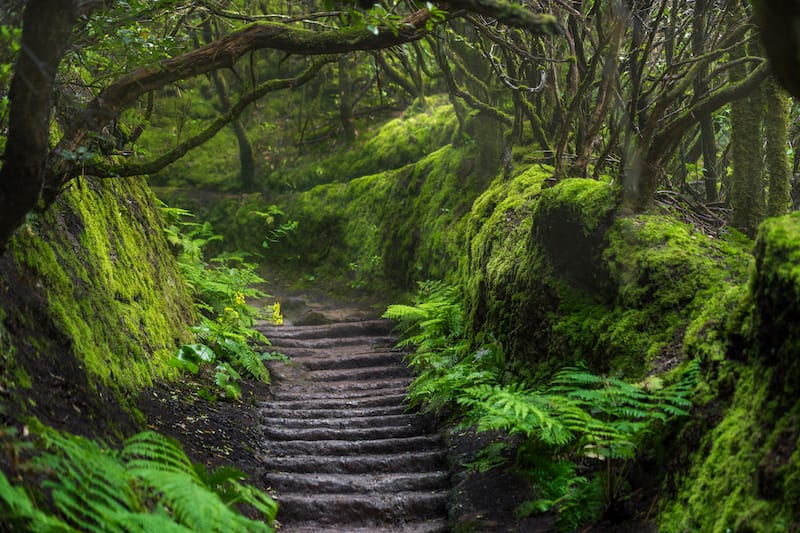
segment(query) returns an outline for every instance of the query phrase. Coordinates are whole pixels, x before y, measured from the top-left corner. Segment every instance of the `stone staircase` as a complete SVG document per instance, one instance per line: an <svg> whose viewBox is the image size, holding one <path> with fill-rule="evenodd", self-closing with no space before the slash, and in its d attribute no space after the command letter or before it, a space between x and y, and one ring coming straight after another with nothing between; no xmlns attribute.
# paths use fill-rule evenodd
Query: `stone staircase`
<svg viewBox="0 0 800 533"><path fill-rule="evenodd" d="M447 499L450 482L446 465L446 451L440 435L430 431L421 416L407 410L403 400L411 376L398 351L392 349L391 323L374 320L311 326L262 326L261 330L273 343L272 349L290 356L291 363L269 362L273 383L273 399L260 402L260 411L265 439L261 453L265 472L263 481L272 488L280 507L278 518L280 530L288 533L323 532L447 532Z"/></svg>

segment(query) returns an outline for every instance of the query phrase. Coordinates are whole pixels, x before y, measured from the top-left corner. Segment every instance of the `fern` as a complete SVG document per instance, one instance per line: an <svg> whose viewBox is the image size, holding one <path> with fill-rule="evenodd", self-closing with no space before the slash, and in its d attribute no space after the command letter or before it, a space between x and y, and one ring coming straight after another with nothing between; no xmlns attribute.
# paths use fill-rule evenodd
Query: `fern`
<svg viewBox="0 0 800 533"><path fill-rule="evenodd" d="M210 224L183 223L182 219L190 214L186 210L165 208L165 214L172 223L166 230L169 241L178 249L177 260L192 290L196 304L203 314L200 324L192 328L200 342L181 347L171 362L173 366L196 373L202 364L216 364L215 383L226 398L239 399L240 391L238 383L242 373L269 384L270 375L263 361L272 354L258 354L251 345L256 343L266 346L270 344L267 338L254 328L257 319L267 319L279 324L282 320L279 303L268 308L258 309L247 304L247 298L265 299L268 295L256 287L266 281L256 272L257 264L247 262L248 255L243 253L223 253L206 261L204 254L206 244L222 238L214 234Z"/></svg>
<svg viewBox="0 0 800 533"><path fill-rule="evenodd" d="M626 462L635 458L639 447L653 430L671 417L686 415L691 407L690 397L695 387L699 368L696 362L689 364L681 379L668 387L661 387L657 379L646 386L592 373L581 367L565 367L555 374L548 385L535 389L520 383L506 383L506 356L499 342L494 341L473 350L464 335L464 315L458 290L441 283L422 283L414 305L392 305L383 316L397 321L402 332L401 346L415 346L415 351L407 356L409 364L417 372L408 392L409 402L428 410L443 411L459 406L464 425L473 425L480 431L499 431L524 437L517 456L517 467L534 459L536 475L555 476L552 482L541 485L539 497L529 502L520 513L541 512L551 509L559 511L561 527L573 529L582 522L599 516L603 506L616 497ZM606 470L590 479L575 473L577 463L604 464ZM495 452L477 463L495 466L503 456Z"/></svg>
<svg viewBox="0 0 800 533"><path fill-rule="evenodd" d="M210 474L203 468L194 466L175 441L153 432L144 432L129 438L119 452L85 438L45 428L40 431L46 451L33 460L33 467L46 477L42 486L49 491L51 501L59 516L55 516L34 504L21 488L11 486L6 478L0 474L0 519L20 530L58 532L93 531L168 531L180 532L193 531L273 531L269 525L277 514L277 505L267 494L241 483L242 473L232 468ZM256 521L239 514L234 505L244 504L260 512L266 521Z"/></svg>
<svg viewBox="0 0 800 533"><path fill-rule="evenodd" d="M1 470L0 472L0 523L4 524L11 531L34 531L44 533L62 533L75 532L76 530L61 520L37 508L23 488L12 486Z"/></svg>

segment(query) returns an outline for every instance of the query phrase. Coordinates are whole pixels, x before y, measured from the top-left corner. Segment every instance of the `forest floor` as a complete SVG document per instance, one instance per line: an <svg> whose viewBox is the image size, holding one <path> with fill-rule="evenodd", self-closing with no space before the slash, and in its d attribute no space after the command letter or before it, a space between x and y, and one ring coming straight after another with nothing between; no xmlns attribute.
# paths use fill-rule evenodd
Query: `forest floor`
<svg viewBox="0 0 800 533"><path fill-rule="evenodd" d="M197 396L197 391L214 380L209 372L174 383L157 385L141 396L138 406L147 419L149 427L172 437L181 443L193 461L204 464L210 469L222 466L234 466L246 474L248 482L264 490L271 490L269 468L264 461L265 434L264 403L275 400L279 385L273 386L245 379L241 382L242 400L209 402ZM447 452L447 466L450 471L448 504L450 524L459 532L543 532L556 531L555 517L550 514L524 519L516 519L514 510L531 495L530 482L502 467L483 472L464 466L476 460L476 454L497 436L489 434L479 434L443 424L439 427ZM384 308L374 301L360 300L343 301L318 294L299 294L286 291L279 294L287 325L312 325L362 321L378 318ZM649 531L640 521L625 526L600 523L582 531Z"/></svg>

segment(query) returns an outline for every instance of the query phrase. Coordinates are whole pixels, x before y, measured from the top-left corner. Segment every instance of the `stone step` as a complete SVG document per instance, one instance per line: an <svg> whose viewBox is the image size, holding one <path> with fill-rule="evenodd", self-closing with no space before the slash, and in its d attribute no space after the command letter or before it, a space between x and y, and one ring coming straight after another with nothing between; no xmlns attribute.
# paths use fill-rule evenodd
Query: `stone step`
<svg viewBox="0 0 800 533"><path fill-rule="evenodd" d="M351 353L346 356L330 356L309 358L300 362L304 367L310 370L338 370L368 368L384 366L400 366L405 367L402 354L397 352L368 352L366 353Z"/></svg>
<svg viewBox="0 0 800 533"><path fill-rule="evenodd" d="M298 339L369 336L384 336L389 335L396 325L392 322L387 320L370 320L372 321L342 322L310 326L299 326L287 325L275 326L265 322L260 323L255 327L271 339L287 338Z"/></svg>
<svg viewBox="0 0 800 533"><path fill-rule="evenodd" d="M411 518L415 520L434 519L446 515L447 492L442 491L377 494L285 494L276 496L279 506L278 521L292 520L313 521L318 524L341 526L348 523L347 531L353 531L354 527L368 527L374 524L389 524L397 522L401 523Z"/></svg>
<svg viewBox="0 0 800 533"><path fill-rule="evenodd" d="M272 390L275 400L282 401L290 401L308 399L351 399L372 397L379 395L404 396L407 389L406 384L394 384L378 389L367 389L369 388L355 389L347 388L342 390L332 391L322 391L315 389L292 387L290 391L288 387L280 388ZM262 400L261 404L266 403Z"/></svg>
<svg viewBox="0 0 800 533"><path fill-rule="evenodd" d="M319 370L311 370L308 374L308 379L317 382L351 382L354 380L362 382L380 379L393 378L412 378L411 370L401 365L384 365L379 366L360 368L331 369Z"/></svg>
<svg viewBox="0 0 800 533"><path fill-rule="evenodd" d="M402 426L384 426L365 428L289 428L266 426L262 428L262 433L265 438L270 441L315 440L346 440L351 441L409 437L420 435L424 431L419 424L409 424Z"/></svg>
<svg viewBox="0 0 800 533"><path fill-rule="evenodd" d="M336 430L344 430L364 428L417 426L421 423L415 414L398 414L379 417L371 416L364 417L350 416L315 418L294 417L280 418L271 418L270 424L286 429L297 428L321 428Z"/></svg>
<svg viewBox="0 0 800 533"><path fill-rule="evenodd" d="M264 407L274 407L282 409L338 409L357 408L380 407L401 405L405 398L405 394L390 394L385 396L375 395L360 397L333 398L329 399L321 398L309 398L306 400L295 399L287 400L278 399L270 400L261 404Z"/></svg>
<svg viewBox="0 0 800 533"><path fill-rule="evenodd" d="M383 493L445 490L449 485L449 473L442 471L419 473L399 473L377 474L373 473L359 474L335 474L282 472L278 473L266 473L262 475L262 481L269 487L279 493L294 494L305 492L314 494L351 492L355 494Z"/></svg>
<svg viewBox="0 0 800 533"><path fill-rule="evenodd" d="M288 526L284 526L279 530L283 533L448 533L450 530L446 519L433 519L425 521L399 522L394 522L390 524L373 524L365 527L351 526L345 527L328 525L324 525L314 522L307 522L295 523Z"/></svg>
<svg viewBox="0 0 800 533"><path fill-rule="evenodd" d="M392 405L394 406L373 407L353 409L285 409L274 407L262 407L259 411L266 421L271 424L273 420L285 418L307 418L350 417L379 417L406 414L407 410L405 406L401 405Z"/></svg>
<svg viewBox="0 0 800 533"><path fill-rule="evenodd" d="M297 440L271 441L264 445L265 452L271 456L310 455L330 456L335 455L341 456L367 454L384 454L398 452L434 451L442 449L442 440L440 434L418 435L406 437L365 440L339 440L335 439L321 440Z"/></svg>
<svg viewBox="0 0 800 533"><path fill-rule="evenodd" d="M404 452L388 454L366 454L354 456L329 456L307 455L279 456L266 456L262 458L265 468L272 472L322 473L335 474L398 473L414 473L441 470L445 465L445 452L440 450L424 451Z"/></svg>
<svg viewBox="0 0 800 533"><path fill-rule="evenodd" d="M281 351L282 348L299 348L311 350L324 350L330 348L363 346L364 347L371 347L375 346L390 347L396 343L396 338L389 336L372 336L368 337L344 337L300 339L286 338L269 338L270 344L269 349L272 351Z"/></svg>

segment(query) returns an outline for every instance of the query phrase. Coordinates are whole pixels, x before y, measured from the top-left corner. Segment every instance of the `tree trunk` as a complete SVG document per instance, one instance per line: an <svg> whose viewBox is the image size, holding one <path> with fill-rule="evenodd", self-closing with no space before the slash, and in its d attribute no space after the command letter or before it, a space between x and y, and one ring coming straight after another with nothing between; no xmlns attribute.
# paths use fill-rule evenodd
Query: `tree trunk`
<svg viewBox="0 0 800 533"><path fill-rule="evenodd" d="M757 91L745 98L731 104L731 143L732 167L730 200L731 208L730 224L751 237L755 236L756 230L764 215L764 197L762 131L763 113L763 91L760 87ZM732 76L743 76L738 69Z"/></svg>
<svg viewBox="0 0 800 533"><path fill-rule="evenodd" d="M706 201L710 203L716 201L718 196L717 192L716 137L712 116L708 114L700 119L700 129L703 160L703 175L705 187ZM705 52L706 36L706 25L705 21L708 5L706 0L696 0L692 23L692 45L694 55L699 57ZM694 83L695 100L703 98L709 89L707 78L708 68L704 68Z"/></svg>
<svg viewBox="0 0 800 533"><path fill-rule="evenodd" d="M248 191L253 190L255 179L255 164L252 147L243 124L239 118L235 118L231 123L232 128L236 137L239 149L240 169L239 179L243 190ZM225 113L229 112L233 106L232 102L228 93L228 86L219 70L211 71L211 79L216 90L219 98L222 110ZM213 42L213 36L212 27L210 22L207 18L203 26L205 40L207 45Z"/></svg>
<svg viewBox="0 0 800 533"><path fill-rule="evenodd" d="M769 190L768 194L767 211L767 216L777 216L787 213L791 205L790 189L791 173L787 152L789 120L789 100L787 95L778 85L775 79L771 78L765 86L765 94L767 102L767 114L768 120L765 121L766 153L766 166Z"/></svg>
<svg viewBox="0 0 800 533"><path fill-rule="evenodd" d="M347 145L354 144L356 137L356 133L353 115L353 101L352 86L353 82L350 74L350 70L356 64L346 56L342 56L338 62L339 107L340 116L340 120L342 127L344 140Z"/></svg>
<svg viewBox="0 0 800 533"><path fill-rule="evenodd" d="M77 20L78 12L78 1L52 0L29 0L24 13L21 51L17 60L9 92L10 109L8 133L3 165L0 171L0 244L4 245L23 220L28 211L39 202L45 179L46 164L50 141L50 122L54 82L59 63L71 39L72 29ZM61 153L59 157L74 157L74 154Z"/></svg>

